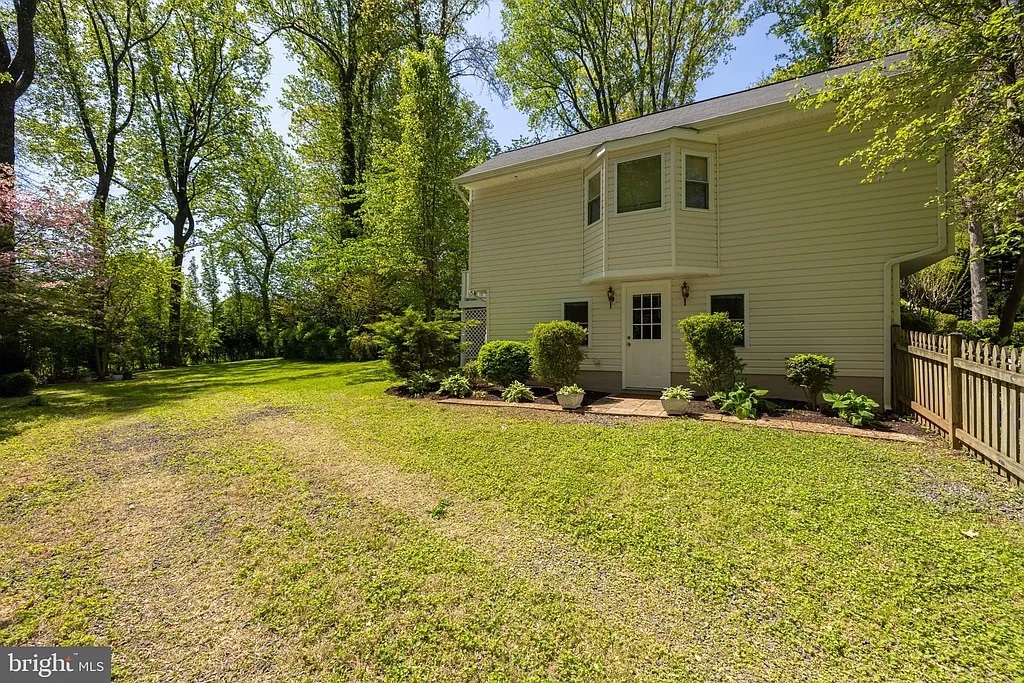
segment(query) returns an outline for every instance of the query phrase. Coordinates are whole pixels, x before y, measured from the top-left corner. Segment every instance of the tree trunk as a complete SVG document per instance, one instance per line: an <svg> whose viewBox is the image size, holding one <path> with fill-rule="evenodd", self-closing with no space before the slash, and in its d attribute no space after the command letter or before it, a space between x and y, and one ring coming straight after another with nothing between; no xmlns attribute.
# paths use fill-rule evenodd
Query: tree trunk
<svg viewBox="0 0 1024 683"><path fill-rule="evenodd" d="M998 333L1001 338L1008 338L1012 332L1017 313L1024 298L1024 249L1022 249L1016 268L1014 279L1000 315L1000 323Z"/></svg>
<svg viewBox="0 0 1024 683"><path fill-rule="evenodd" d="M268 357L273 356L274 338L272 331L272 321L270 301L270 280L273 264L273 256L266 259L260 284L260 292L261 298L263 319L266 337L265 344L265 352Z"/></svg>
<svg viewBox="0 0 1024 683"><path fill-rule="evenodd" d="M976 321L987 319L989 314L985 268L985 261L982 255L984 244L984 238L981 221L976 220L968 220L969 246L969 266L971 301L971 320Z"/></svg>
<svg viewBox="0 0 1024 683"><path fill-rule="evenodd" d="M14 193L15 131L15 92L14 83L0 81L0 190ZM0 374L15 373L27 368L27 360L21 348L21 316L14 310L9 310L0 319ZM0 297L7 298L12 302L17 284L15 272L15 235L13 215L0 216Z"/></svg>
<svg viewBox="0 0 1024 683"><path fill-rule="evenodd" d="M187 200L179 199L178 206L173 223L173 245L168 327L167 362L171 365L177 366L181 364L181 316L184 274L183 267L185 251L191 231L185 227L190 221L190 209L187 204Z"/></svg>

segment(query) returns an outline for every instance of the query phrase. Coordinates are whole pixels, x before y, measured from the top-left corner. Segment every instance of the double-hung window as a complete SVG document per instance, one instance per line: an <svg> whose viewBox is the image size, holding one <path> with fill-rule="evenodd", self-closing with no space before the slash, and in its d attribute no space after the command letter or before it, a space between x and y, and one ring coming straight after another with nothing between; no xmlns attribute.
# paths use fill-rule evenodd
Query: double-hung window
<svg viewBox="0 0 1024 683"><path fill-rule="evenodd" d="M709 210L711 206L710 177L710 158L705 156L686 154L684 158L684 207L692 209L700 209Z"/></svg>
<svg viewBox="0 0 1024 683"><path fill-rule="evenodd" d="M586 185L587 199L587 219L586 223L588 226L600 220L602 212L602 175L601 171L597 171L587 179Z"/></svg>
<svg viewBox="0 0 1024 683"><path fill-rule="evenodd" d="M746 293L730 293L728 294L716 294L710 295L709 306L710 313L725 313L729 319L742 325L742 332L737 337L734 345L742 347L746 346L747 340L746 301Z"/></svg>
<svg viewBox="0 0 1024 683"><path fill-rule="evenodd" d="M625 213L649 209L660 208L662 204L662 167L661 154L619 162L616 166L616 213Z"/></svg>
<svg viewBox="0 0 1024 683"><path fill-rule="evenodd" d="M588 335L583 342L584 346L589 346L589 301L583 300L581 301L569 301L563 302L563 319L567 321L575 322L588 331Z"/></svg>

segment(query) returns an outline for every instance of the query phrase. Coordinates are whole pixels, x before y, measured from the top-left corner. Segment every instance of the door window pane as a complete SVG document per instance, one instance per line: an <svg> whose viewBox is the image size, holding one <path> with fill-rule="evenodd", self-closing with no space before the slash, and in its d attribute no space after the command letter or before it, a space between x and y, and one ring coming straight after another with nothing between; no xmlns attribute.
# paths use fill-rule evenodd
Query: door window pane
<svg viewBox="0 0 1024 683"><path fill-rule="evenodd" d="M618 213L623 213L661 207L662 193L661 168L661 155L647 157L618 163L616 167L616 205Z"/></svg>
<svg viewBox="0 0 1024 683"><path fill-rule="evenodd" d="M651 293L653 294L632 295L632 340L658 340L662 338L661 312L661 293Z"/></svg>

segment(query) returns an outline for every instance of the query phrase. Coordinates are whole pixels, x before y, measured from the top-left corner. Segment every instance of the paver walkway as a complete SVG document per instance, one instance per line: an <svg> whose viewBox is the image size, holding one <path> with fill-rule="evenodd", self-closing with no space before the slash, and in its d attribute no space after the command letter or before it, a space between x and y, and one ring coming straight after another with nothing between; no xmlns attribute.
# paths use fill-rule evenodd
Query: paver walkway
<svg viewBox="0 0 1024 683"><path fill-rule="evenodd" d="M700 414L691 416L704 421L716 421L804 432L846 435L867 438L904 442L923 443L924 439L914 436L900 433L869 430L850 427L770 417L761 417L756 420L740 420L734 416L721 414ZM662 408L659 399L625 395L612 395L600 399L591 405L572 412L593 413L618 416L660 418L672 418ZM552 404L520 403L512 404L496 401L469 399L443 399L441 403L497 408L516 408L552 411L561 411L560 406Z"/></svg>

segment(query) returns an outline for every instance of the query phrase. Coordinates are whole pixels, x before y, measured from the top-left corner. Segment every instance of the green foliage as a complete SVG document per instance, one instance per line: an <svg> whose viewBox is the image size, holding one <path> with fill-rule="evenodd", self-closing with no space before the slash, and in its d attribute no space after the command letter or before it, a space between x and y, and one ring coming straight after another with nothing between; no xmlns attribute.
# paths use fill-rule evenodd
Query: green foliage
<svg viewBox="0 0 1024 683"><path fill-rule="evenodd" d="M409 308L403 315L385 315L379 322L366 326L371 330L380 349L381 357L386 360L398 377L407 378L414 372L444 372L456 366L461 346L462 323L447 319L427 320L423 314Z"/></svg>
<svg viewBox="0 0 1024 683"><path fill-rule="evenodd" d="M694 393L692 389L680 385L678 386L670 387L663 389L661 397L662 400L684 400L689 401L694 399Z"/></svg>
<svg viewBox="0 0 1024 683"><path fill-rule="evenodd" d="M756 419L759 414L777 407L774 403L764 398L769 390L753 387L749 387L741 381L727 391L720 391L707 399L711 402L717 403L722 411L732 414L741 419Z"/></svg>
<svg viewBox="0 0 1024 683"><path fill-rule="evenodd" d="M17 397L30 395L37 383L35 376L26 371L0 375L0 397Z"/></svg>
<svg viewBox="0 0 1024 683"><path fill-rule="evenodd" d="M515 381L524 381L530 377L531 359L530 346L526 343L517 341L495 340L485 343L480 349L477 358L480 374L485 380L506 386Z"/></svg>
<svg viewBox="0 0 1024 683"><path fill-rule="evenodd" d="M564 386L556 392L558 396L576 396L586 394L583 388L576 384L572 384L570 385Z"/></svg>
<svg viewBox="0 0 1024 683"><path fill-rule="evenodd" d="M586 338L586 330L576 323L568 321L553 321L535 325L532 329L529 342L532 374L539 381L556 389L575 382L581 364L587 354L582 345Z"/></svg>
<svg viewBox="0 0 1024 683"><path fill-rule="evenodd" d="M412 372L407 379L407 387L410 393L414 396L421 396L431 392L439 385L432 374L425 372Z"/></svg>
<svg viewBox="0 0 1024 683"><path fill-rule="evenodd" d="M687 345L686 354L690 382L704 389L709 395L735 385L745 366L736 353L735 344L738 335L743 333L741 324L730 320L724 312L714 314L697 314L683 318L679 324L683 338Z"/></svg>
<svg viewBox="0 0 1024 683"><path fill-rule="evenodd" d="M958 321L956 329L966 340L975 341L983 341L997 344L1024 348L1024 321L1013 324L1011 336L1003 339L999 334L1000 321L997 317L980 321Z"/></svg>
<svg viewBox="0 0 1024 683"><path fill-rule="evenodd" d="M782 40L788 51L775 57L783 63L764 80L771 82L797 77L827 69L835 65L841 48L839 38L823 24L830 10L842 4L844 0L756 0L750 4L749 12L752 19L772 17L773 22L770 27L768 33Z"/></svg>
<svg viewBox="0 0 1024 683"><path fill-rule="evenodd" d="M295 326L281 331L277 337L275 347L278 354L285 358L308 360L333 360L346 359L349 354L349 344L347 335L343 329L332 329L320 323L314 322L300 322Z"/></svg>
<svg viewBox="0 0 1024 683"><path fill-rule="evenodd" d="M353 335L351 330L349 334L350 337L349 346L352 359L361 362L375 360L378 356L379 351L375 340L372 334L367 331L358 332Z"/></svg>
<svg viewBox="0 0 1024 683"><path fill-rule="evenodd" d="M853 389L844 394L834 393L828 393L824 395L825 400L831 404L831 408L843 419L855 426L866 426L876 421L877 417L876 411L879 407L878 403L865 395L857 394Z"/></svg>
<svg viewBox="0 0 1024 683"><path fill-rule="evenodd" d="M448 508L454 504L452 500L448 499L441 499L436 506L428 511L428 515L434 519L440 519L446 516Z"/></svg>
<svg viewBox="0 0 1024 683"><path fill-rule="evenodd" d="M480 370L478 360L471 360L464 364L461 369L461 373L472 382L476 382L480 380L482 376Z"/></svg>
<svg viewBox="0 0 1024 683"><path fill-rule="evenodd" d="M439 393L458 398L465 398L472 394L472 390L469 379L463 375L458 373L454 373L443 378L440 383L439 388Z"/></svg>
<svg viewBox="0 0 1024 683"><path fill-rule="evenodd" d="M823 391L830 389L835 375L835 358L817 354L798 354L786 359L786 377L789 382L803 390L811 408L816 410L818 403L818 395Z"/></svg>
<svg viewBox="0 0 1024 683"><path fill-rule="evenodd" d="M698 84L732 50L732 37L743 30L742 0L710 0L697 4L671 0L653 3L579 2L575 0L505 0L502 11L503 40L498 47L497 75L509 86L515 106L528 114L531 129L574 133L691 102Z"/></svg>
<svg viewBox="0 0 1024 683"><path fill-rule="evenodd" d="M513 381L502 393L502 399L508 403L535 402L535 397L531 389L519 381Z"/></svg>

